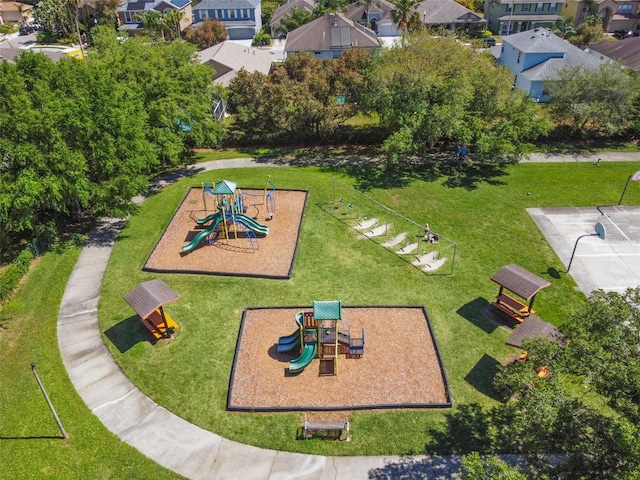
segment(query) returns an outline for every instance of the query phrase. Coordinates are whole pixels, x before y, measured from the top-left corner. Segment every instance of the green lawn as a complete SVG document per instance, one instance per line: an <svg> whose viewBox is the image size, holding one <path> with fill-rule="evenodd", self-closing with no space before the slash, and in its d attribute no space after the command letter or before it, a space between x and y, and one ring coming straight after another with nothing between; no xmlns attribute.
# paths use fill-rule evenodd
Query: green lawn
<svg viewBox="0 0 640 480"><path fill-rule="evenodd" d="M234 440L275 449L338 455L404 454L424 451L431 432L445 421L446 411L361 412L352 414L353 439L349 444L317 441L302 442L295 439L296 428L301 424L302 414L263 414L229 413L225 411L228 384L242 309L248 306L281 305L310 305L314 299L340 299L346 304L424 304L431 316L450 380L455 405L474 403L487 407L496 404L490 384L494 365L517 352L503 343L509 333L486 319L481 311L498 289L488 278L503 265L514 262L552 282L552 286L537 297L536 306L542 318L559 325L583 298L570 277L553 278L548 269L564 269L524 209L529 206L588 205L615 203L633 165L609 164L605 170L586 164L512 166L503 171L477 172L475 176L439 177L429 181L403 179L404 187L370 190L368 194L417 222L429 221L431 227L459 244L453 276L426 276L370 241L356 241L355 233L321 208L332 201L332 175L359 185L368 175L354 178L328 168L236 170L208 172L179 182L144 204L141 213L132 218L116 246L105 279L100 308L103 331L119 325L124 337L141 330L121 295L141 281L159 276L140 270L188 187L229 178L243 187L260 187L268 174L279 188L302 188L310 191L293 278L288 281L184 275L161 275L183 298L167 308L183 328L173 342L152 347L139 333L123 353L107 338L106 344L132 380L154 400L192 422ZM626 201L640 203L636 190ZM599 193L591 187L596 181L601 185Z"/></svg>
<svg viewBox="0 0 640 480"><path fill-rule="evenodd" d="M272 448L332 455L447 453L436 446L426 448L446 427L451 411L419 411L361 412L351 415L353 435L351 443L294 439L303 415L230 413L225 411L228 383L242 309L251 305L310 305L314 299L340 299L346 304L425 304L431 317L452 388L456 412L463 406L494 406L497 402L490 385L494 365L517 351L503 344L509 333L486 319L481 311L498 289L488 278L505 264L516 263L553 283L536 298L536 309L542 318L560 326L582 298L570 276L553 277L549 269L562 270L562 265L523 209L538 207L616 204L628 175L640 169L640 164L622 163L596 167L589 163L573 164L530 164L464 173L433 174L429 169L409 175L396 175L353 168L348 171L328 168L265 168L209 172L181 181L146 201L119 237L109 264L100 303L100 320L106 344L129 377L154 400L185 419L234 440ZM0 354L3 364L0 375L0 478L176 478L112 436L90 413L73 388L62 365L57 345L55 320L64 286L79 252L74 248L61 253L47 253L29 276L20 293L0 313ZM243 187L261 187L267 174L279 188L304 188L310 191L293 277L287 281L184 275L158 275L141 272L142 266L187 189L204 181L233 180ZM453 276L426 276L371 241L356 241L356 234L321 208L332 200L332 176L354 185L393 184L394 188L369 188L367 194L419 223L429 221L433 229L459 243ZM175 339L152 346L122 295L139 282L160 276L183 297L166 308L182 327ZM39 373L71 438L65 441L54 437L59 434L30 371L30 362L36 361ZM640 205L640 190L630 186L624 204Z"/></svg>

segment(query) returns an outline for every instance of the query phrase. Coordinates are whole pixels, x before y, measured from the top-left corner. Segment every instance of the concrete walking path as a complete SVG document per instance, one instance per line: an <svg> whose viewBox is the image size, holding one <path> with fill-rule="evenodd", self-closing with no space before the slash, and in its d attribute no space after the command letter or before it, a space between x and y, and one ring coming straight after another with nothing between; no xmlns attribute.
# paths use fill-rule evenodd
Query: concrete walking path
<svg viewBox="0 0 640 480"><path fill-rule="evenodd" d="M119 367L103 342L98 322L98 305L103 278L115 239L124 224L124 220L104 219L92 234L81 254L68 281L60 307L57 328L59 348L64 365L74 386L89 408L112 433L161 465L190 479L228 479L239 478L264 479L347 480L401 478L419 478L424 479L457 478L459 470L459 457L395 456L357 457L331 457L283 452L258 448L231 441L189 423L155 403L136 388ZM152 192L184 176L215 169L276 166L272 163L247 158L206 162L187 167L156 182ZM529 162L566 162L595 161L599 158L620 161L640 161L640 152L581 157L533 155ZM135 201L144 201L142 196Z"/></svg>

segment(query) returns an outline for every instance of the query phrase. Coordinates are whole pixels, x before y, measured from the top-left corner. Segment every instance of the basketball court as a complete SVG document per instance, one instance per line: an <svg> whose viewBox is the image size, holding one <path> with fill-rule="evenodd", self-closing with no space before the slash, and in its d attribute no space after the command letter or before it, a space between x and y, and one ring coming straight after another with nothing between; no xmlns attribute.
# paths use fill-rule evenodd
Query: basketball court
<svg viewBox="0 0 640 480"><path fill-rule="evenodd" d="M594 290L599 289L621 293L627 289L640 286L640 207L618 206L603 207L531 208L527 210L565 266L564 271L559 274L564 275L569 266L574 248L575 252L569 271L581 291L588 295ZM603 240L596 234L595 227L599 222L606 228L606 235Z"/></svg>

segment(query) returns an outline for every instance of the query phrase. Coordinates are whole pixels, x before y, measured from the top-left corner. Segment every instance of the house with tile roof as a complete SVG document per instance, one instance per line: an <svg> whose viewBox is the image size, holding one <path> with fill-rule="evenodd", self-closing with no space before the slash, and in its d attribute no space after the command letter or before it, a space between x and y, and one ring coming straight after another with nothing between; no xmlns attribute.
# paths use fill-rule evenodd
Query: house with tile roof
<svg viewBox="0 0 640 480"><path fill-rule="evenodd" d="M132 0L122 4L117 10L117 13L120 24L119 30L126 32L130 35L138 35L144 32L143 25L138 16L139 13L146 12L154 10L162 14L165 14L176 9L183 11L183 17L180 23L180 32L192 23L192 13L191 0Z"/></svg>
<svg viewBox="0 0 640 480"><path fill-rule="evenodd" d="M241 40L252 39L262 30L261 8L261 4L260 0L203 0L193 8L194 16L194 27L198 26L207 18L220 21L225 27L227 31L228 39L233 40Z"/></svg>
<svg viewBox="0 0 640 480"><path fill-rule="evenodd" d="M556 35L546 28L537 28L529 31L514 34L503 38L503 42L499 54L498 63L507 67L515 76L514 87L528 92L530 97L542 102L549 100L549 95L545 86L560 79L559 73L564 69L578 67L597 69L604 62L577 47Z"/></svg>
<svg viewBox="0 0 640 480"><path fill-rule="evenodd" d="M300 52L311 52L319 59L330 59L339 58L345 51L356 48L365 49L381 49L381 44L375 32L341 15L331 13L321 17L290 32L287 36L284 48L285 57Z"/></svg>
<svg viewBox="0 0 640 480"><path fill-rule="evenodd" d="M563 4L562 16L572 17L576 26L584 22L586 17L592 15L596 15L602 18L602 26L604 31L610 33L620 30L628 31L638 29L638 11L640 7L640 0L566 0Z"/></svg>
<svg viewBox="0 0 640 480"><path fill-rule="evenodd" d="M555 2L539 3L528 0L485 0L484 7L484 16L487 21L487 27L492 33L504 36L537 28L551 28L558 19L563 15L562 13L564 2Z"/></svg>
<svg viewBox="0 0 640 480"><path fill-rule="evenodd" d="M31 11L33 7L29 4L19 2L7 1L0 1L0 24L7 22L15 22L24 23L33 17Z"/></svg>
<svg viewBox="0 0 640 480"><path fill-rule="evenodd" d="M280 22L286 17L291 14L294 9L304 10L310 12L314 10L316 4L314 0L291 0L281 5L274 10L269 23L272 38L277 38L282 33L279 29Z"/></svg>
<svg viewBox="0 0 640 480"><path fill-rule="evenodd" d="M590 45L587 52L599 59L603 61L616 61L630 68L640 72L640 37L634 37L618 41L603 40Z"/></svg>
<svg viewBox="0 0 640 480"><path fill-rule="evenodd" d="M461 30L471 32L481 30L485 30L487 23L485 19L453 0L423 0L415 9L419 14L422 23L428 28L432 30L444 29L447 30Z"/></svg>
<svg viewBox="0 0 640 480"><path fill-rule="evenodd" d="M271 73L274 59L273 54L268 51L246 46L229 41L225 41L197 53L200 63L210 65L215 71L213 78L214 83L226 86L236 77L238 72L243 69L250 73L259 72L267 75Z"/></svg>
<svg viewBox="0 0 640 480"><path fill-rule="evenodd" d="M387 0L379 0L377 3L367 7L357 2L351 3L345 7L344 15L358 23L376 32L379 37L395 37L403 35L401 29L394 23L390 12L395 9L395 5Z"/></svg>

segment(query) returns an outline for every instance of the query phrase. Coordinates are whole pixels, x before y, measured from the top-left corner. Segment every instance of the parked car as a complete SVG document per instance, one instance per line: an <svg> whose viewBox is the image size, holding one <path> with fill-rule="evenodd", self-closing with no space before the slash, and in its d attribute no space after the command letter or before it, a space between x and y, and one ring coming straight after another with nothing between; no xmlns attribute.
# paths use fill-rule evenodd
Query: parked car
<svg viewBox="0 0 640 480"><path fill-rule="evenodd" d="M24 25L20 27L19 31L19 35L26 35L37 32L39 29L37 25L34 25L30 24L28 25Z"/></svg>

